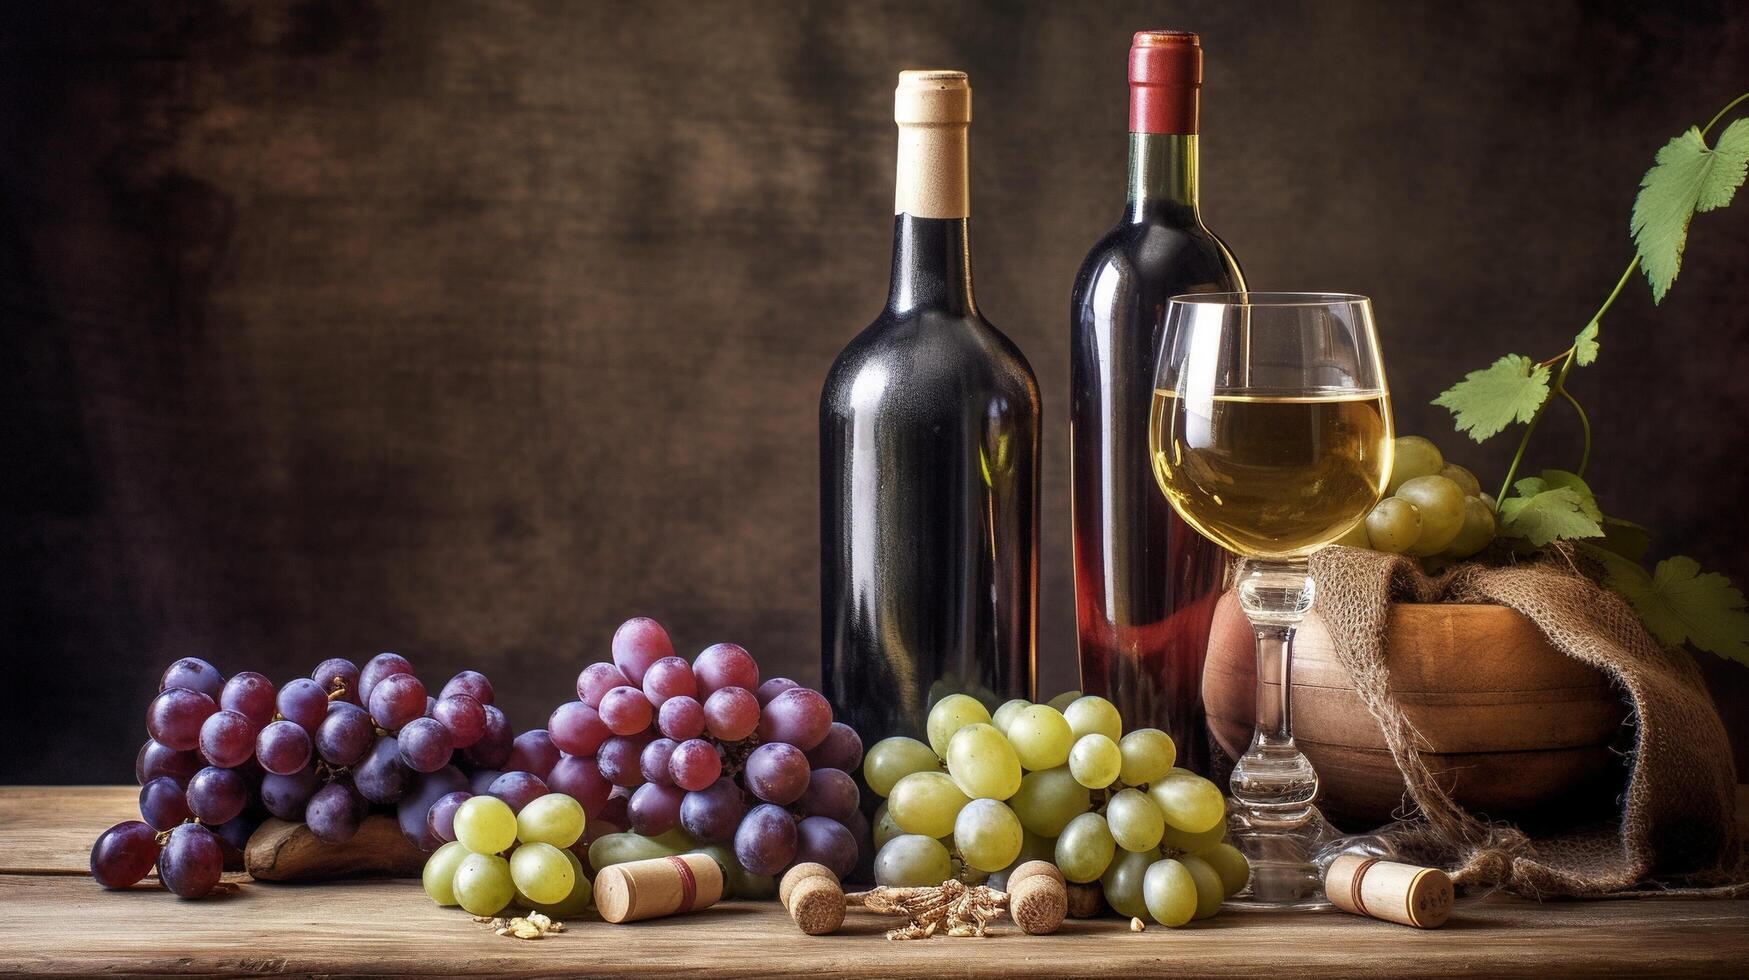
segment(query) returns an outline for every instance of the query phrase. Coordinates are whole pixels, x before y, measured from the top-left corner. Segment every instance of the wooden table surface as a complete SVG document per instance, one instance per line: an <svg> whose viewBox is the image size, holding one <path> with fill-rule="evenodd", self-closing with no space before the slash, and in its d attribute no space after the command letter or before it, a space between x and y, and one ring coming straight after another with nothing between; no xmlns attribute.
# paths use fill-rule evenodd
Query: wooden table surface
<svg viewBox="0 0 1749 980"><path fill-rule="evenodd" d="M273 885L247 881L232 894L196 901L180 901L149 880L129 892L105 892L87 877L89 847L102 828L137 815L134 787L0 787L0 975L270 974L548 976L692 974L701 978L787 975L863 977L1304 975L1317 976L1743 975L1749 971L1749 901L1674 900L1539 904L1500 895L1460 900L1451 922L1440 930L1421 931L1332 912L1279 914L1233 911L1177 931L1154 926L1137 935L1117 918L1069 922L1057 936L1024 937L1004 921L996 938L888 942L880 935L888 920L853 913L841 934L810 938L799 933L774 903L728 903L692 916L615 927L592 918L570 921L567 932L533 942L500 938L459 910L436 908L413 881L358 881L311 885Z"/></svg>

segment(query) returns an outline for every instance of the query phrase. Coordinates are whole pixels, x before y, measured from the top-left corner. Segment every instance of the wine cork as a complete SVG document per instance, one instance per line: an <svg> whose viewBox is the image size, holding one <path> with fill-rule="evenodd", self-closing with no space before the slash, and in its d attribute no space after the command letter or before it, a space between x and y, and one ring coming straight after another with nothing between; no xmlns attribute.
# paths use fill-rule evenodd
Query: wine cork
<svg viewBox="0 0 1749 980"><path fill-rule="evenodd" d="M699 910L713 905L722 897L724 882L722 870L713 858L700 854L684 854L614 865L603 869L595 878L594 889L596 906L603 919L611 923L622 923Z"/></svg>
<svg viewBox="0 0 1749 980"><path fill-rule="evenodd" d="M779 884L779 903L787 908L790 904L790 897L796 886L808 878L821 877L830 879L834 884L838 883L838 876L823 865L813 862L804 862L792 866L781 878Z"/></svg>
<svg viewBox="0 0 1749 980"><path fill-rule="evenodd" d="M1420 928L1437 928L1448 920L1453 902L1453 886L1448 876L1440 870L1345 853L1329 865L1325 878L1325 892L1332 904L1345 911Z"/></svg>

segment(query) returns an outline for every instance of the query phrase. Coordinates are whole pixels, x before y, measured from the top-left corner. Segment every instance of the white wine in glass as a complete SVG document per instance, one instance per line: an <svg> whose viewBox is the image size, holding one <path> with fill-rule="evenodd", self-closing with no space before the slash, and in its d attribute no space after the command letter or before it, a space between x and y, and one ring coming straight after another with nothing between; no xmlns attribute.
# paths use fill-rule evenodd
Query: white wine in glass
<svg viewBox="0 0 1749 980"><path fill-rule="evenodd" d="M1306 558L1350 531L1381 498L1391 469L1393 425L1369 299L1347 294L1233 293L1175 296L1167 306L1150 428L1150 449L1157 481L1172 507L1199 532L1244 559L1236 584L1240 602L1257 638L1256 730L1232 774L1230 834L1252 864L1252 876L1239 904L1302 908L1324 905L1316 862L1318 851L1339 837L1316 809L1317 773L1293 740L1291 717L1291 657L1294 632L1316 595Z"/></svg>

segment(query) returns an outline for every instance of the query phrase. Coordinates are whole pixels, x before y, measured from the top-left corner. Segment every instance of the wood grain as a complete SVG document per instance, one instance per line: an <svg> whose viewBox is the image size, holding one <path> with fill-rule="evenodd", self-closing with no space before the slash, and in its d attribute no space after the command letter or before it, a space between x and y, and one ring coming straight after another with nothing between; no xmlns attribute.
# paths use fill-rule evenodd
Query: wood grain
<svg viewBox="0 0 1749 980"><path fill-rule="evenodd" d="M287 882L327 880L351 877L419 877L426 856L404 836L395 817L376 813L366 818L353 838L341 844L323 843L303 824L270 818L253 833L245 850L246 868L253 877L265 881Z"/></svg>
<svg viewBox="0 0 1749 980"><path fill-rule="evenodd" d="M1425 932L1334 912L1271 914L1229 910L1192 928L1132 933L1119 918L1071 921L1055 936L1029 937L1007 926L997 938L893 943L882 939L885 919L853 913L837 935L804 937L774 903L724 903L694 915L616 927L592 918L571 922L567 932L532 943L499 938L458 910L436 908L413 881L356 881L311 885L246 883L232 895L196 902L179 900L152 885L111 893L80 877L13 872L19 841L34 840L33 859L81 851L135 796L132 788L0 789L0 922L0 975L314 974L396 976L694 976L955 977L1290 974L1323 977L1378 977L1415 975L1543 976L1556 971L1569 975L1723 976L1749 969L1749 902L1689 900L1537 904L1500 895L1460 900L1447 927Z"/></svg>

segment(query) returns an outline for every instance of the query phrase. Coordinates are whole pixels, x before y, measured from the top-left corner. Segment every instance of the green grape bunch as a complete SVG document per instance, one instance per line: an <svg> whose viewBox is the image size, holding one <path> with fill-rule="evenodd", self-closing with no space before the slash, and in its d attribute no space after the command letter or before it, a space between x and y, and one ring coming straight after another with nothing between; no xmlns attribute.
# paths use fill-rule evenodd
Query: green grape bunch
<svg viewBox="0 0 1749 980"><path fill-rule="evenodd" d="M1478 479L1466 467L1446 461L1436 444L1420 435L1395 438L1393 463L1384 498L1338 543L1393 554L1403 554L1421 558L1431 566L1477 556L1495 541L1499 531L1494 499L1482 492Z"/></svg>
<svg viewBox="0 0 1749 980"><path fill-rule="evenodd" d="M1069 882L1100 885L1110 907L1122 914L1176 926L1214 914L1225 899L1246 886L1250 869L1243 855L1226 840L1226 799L1213 782L1176 766L1176 746L1168 734L1151 727L1125 732L1121 715L1107 699L1070 692L1042 705L1015 698L991 713L976 698L956 693L934 703L926 721L925 741L898 735L876 743L866 754L862 773L869 788L883 799L873 821L876 883L898 887L936 885L949 878L1002 886L1011 870L1032 859L1053 862Z"/></svg>

